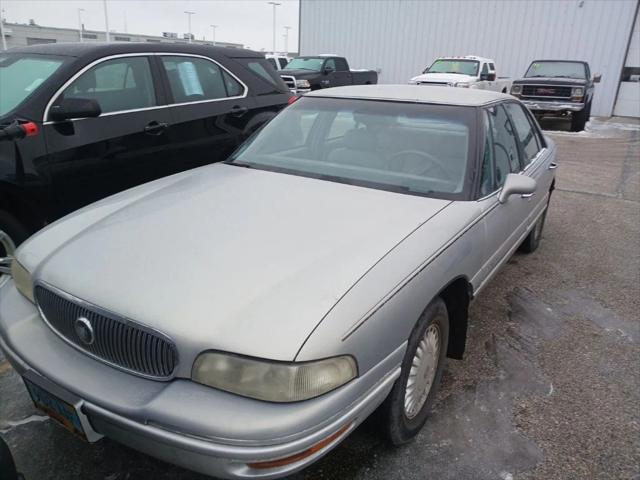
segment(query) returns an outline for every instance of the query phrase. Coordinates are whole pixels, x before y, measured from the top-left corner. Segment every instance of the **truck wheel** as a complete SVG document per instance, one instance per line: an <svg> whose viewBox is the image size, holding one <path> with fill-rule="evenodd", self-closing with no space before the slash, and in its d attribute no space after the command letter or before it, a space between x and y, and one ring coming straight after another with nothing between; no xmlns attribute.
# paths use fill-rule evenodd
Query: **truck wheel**
<svg viewBox="0 0 640 480"><path fill-rule="evenodd" d="M0 210L0 258L12 256L15 250L29 235L28 231L12 216L5 212ZM6 273L0 270L0 286L4 283L8 277ZM3 267L0 263L0 269Z"/></svg>
<svg viewBox="0 0 640 480"><path fill-rule="evenodd" d="M586 121L588 122L590 120L590 116L591 112L592 102L590 101L587 106Z"/></svg>
<svg viewBox="0 0 640 480"><path fill-rule="evenodd" d="M587 113L588 105L584 105L586 106L581 111L572 113L571 122L571 131L576 132L583 131L587 120Z"/></svg>
<svg viewBox="0 0 640 480"><path fill-rule="evenodd" d="M426 421L437 393L443 369L448 344L449 326L449 319L446 306L442 298L435 298L424 311L414 328L409 339L400 374L383 406L382 411L386 418L386 430L393 445L399 445L409 442L420 430Z"/></svg>

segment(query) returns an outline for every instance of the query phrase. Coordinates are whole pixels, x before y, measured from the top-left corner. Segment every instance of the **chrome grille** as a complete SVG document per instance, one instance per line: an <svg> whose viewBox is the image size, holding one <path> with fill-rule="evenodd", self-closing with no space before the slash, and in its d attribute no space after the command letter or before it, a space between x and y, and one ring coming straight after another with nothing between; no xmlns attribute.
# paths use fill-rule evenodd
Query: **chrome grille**
<svg viewBox="0 0 640 480"><path fill-rule="evenodd" d="M295 77L287 75L281 75L281 77L284 82L291 91L297 90L296 89L296 81Z"/></svg>
<svg viewBox="0 0 640 480"><path fill-rule="evenodd" d="M159 379L166 379L172 376L178 360L177 350L172 342L160 334L133 323L80 300L73 299L37 284L35 291L35 298L45 320L55 332L79 349L113 366L144 376ZM93 342L89 343L81 339L76 328L76 320L82 317L86 318L93 328Z"/></svg>
<svg viewBox="0 0 640 480"><path fill-rule="evenodd" d="M522 90L522 94L523 96L550 97L571 97L571 87L561 86L535 85L523 85Z"/></svg>
<svg viewBox="0 0 640 480"><path fill-rule="evenodd" d="M447 82L440 82L422 81L418 81L418 84L423 85L434 85L445 86L449 86L449 83Z"/></svg>

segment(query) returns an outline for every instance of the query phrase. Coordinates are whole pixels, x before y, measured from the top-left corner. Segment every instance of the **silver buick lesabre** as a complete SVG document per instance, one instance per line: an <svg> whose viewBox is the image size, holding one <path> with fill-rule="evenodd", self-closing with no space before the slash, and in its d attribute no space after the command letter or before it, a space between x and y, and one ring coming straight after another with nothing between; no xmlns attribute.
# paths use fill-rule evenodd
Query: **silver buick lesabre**
<svg viewBox="0 0 640 480"><path fill-rule="evenodd" d="M439 384L445 357L461 358L465 348L469 303L517 248L530 253L538 246L554 182L555 148L523 105L511 96L475 90L389 85L335 88L313 92L288 107L225 162L174 175L110 197L50 225L21 246L12 265L13 279L0 288L0 347L21 376L34 403L77 435L91 442L107 436L140 451L199 472L226 478L277 478L303 468L330 451L378 407L386 432L395 445L411 440L426 422Z"/></svg>

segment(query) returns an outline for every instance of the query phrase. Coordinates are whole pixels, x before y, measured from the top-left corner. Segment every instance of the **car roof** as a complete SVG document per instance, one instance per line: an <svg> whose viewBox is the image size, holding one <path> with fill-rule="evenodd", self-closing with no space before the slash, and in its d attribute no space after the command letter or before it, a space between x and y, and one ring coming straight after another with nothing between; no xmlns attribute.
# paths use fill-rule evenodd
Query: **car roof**
<svg viewBox="0 0 640 480"><path fill-rule="evenodd" d="M466 106L482 106L502 100L515 100L512 96L505 94L484 90L438 86L416 85L364 85L360 86L348 86L317 90L309 93L304 96L317 97L346 98L426 103L444 104Z"/></svg>
<svg viewBox="0 0 640 480"><path fill-rule="evenodd" d="M188 53L200 55L219 55L234 58L264 58L264 53L257 52L240 48L172 43L138 42L103 42L77 43L53 43L11 48L7 53L25 53L58 55L76 57L88 56L93 57L99 57L131 53L165 53Z"/></svg>

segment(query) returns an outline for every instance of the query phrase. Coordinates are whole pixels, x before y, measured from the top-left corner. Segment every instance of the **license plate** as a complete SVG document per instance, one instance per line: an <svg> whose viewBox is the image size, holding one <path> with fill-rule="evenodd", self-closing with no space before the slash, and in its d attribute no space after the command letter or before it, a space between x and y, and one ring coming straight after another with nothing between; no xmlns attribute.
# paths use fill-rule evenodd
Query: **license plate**
<svg viewBox="0 0 640 480"><path fill-rule="evenodd" d="M87 441L87 438L81 420L74 406L64 401L28 380L24 378L25 385L36 407L44 412L74 434Z"/></svg>

